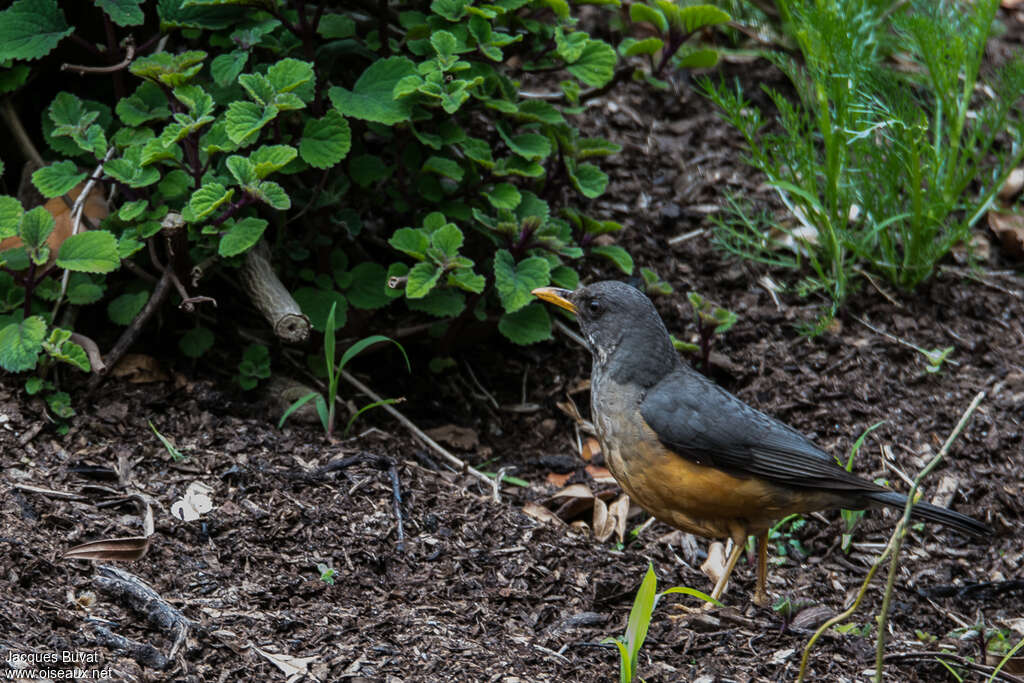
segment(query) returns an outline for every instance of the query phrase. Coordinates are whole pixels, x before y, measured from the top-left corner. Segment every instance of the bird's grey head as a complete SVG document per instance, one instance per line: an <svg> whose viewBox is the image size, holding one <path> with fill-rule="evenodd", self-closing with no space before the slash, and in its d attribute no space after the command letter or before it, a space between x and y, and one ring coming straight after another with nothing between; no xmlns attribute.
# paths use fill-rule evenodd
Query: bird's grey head
<svg viewBox="0 0 1024 683"><path fill-rule="evenodd" d="M627 375L630 380L645 384L652 378L656 381L679 362L666 328L649 298L634 287L618 281L601 281L570 291L551 288L543 288L534 292L537 296L576 313L581 330L594 357L595 365L607 368L610 373Z"/></svg>

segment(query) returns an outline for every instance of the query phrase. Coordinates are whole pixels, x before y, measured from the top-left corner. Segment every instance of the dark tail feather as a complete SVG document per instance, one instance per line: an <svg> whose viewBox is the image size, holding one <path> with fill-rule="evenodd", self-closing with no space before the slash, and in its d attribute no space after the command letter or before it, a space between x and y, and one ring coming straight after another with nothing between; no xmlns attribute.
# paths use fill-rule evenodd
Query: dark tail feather
<svg viewBox="0 0 1024 683"><path fill-rule="evenodd" d="M994 533L992 529L978 520L958 512L919 501L912 509L912 516L926 520L939 523L970 535L980 537L990 536ZM896 492L888 491L869 493L866 498L874 502L896 508L903 509L906 503L906 496Z"/></svg>

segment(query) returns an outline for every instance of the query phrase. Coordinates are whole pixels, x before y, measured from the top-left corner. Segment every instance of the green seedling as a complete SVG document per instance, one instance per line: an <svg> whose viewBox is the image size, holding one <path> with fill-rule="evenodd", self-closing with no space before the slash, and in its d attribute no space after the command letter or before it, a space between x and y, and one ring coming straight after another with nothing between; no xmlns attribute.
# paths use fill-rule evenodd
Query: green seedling
<svg viewBox="0 0 1024 683"><path fill-rule="evenodd" d="M661 279L659 275L653 270L648 268L641 268L641 275L643 279L645 290L648 296L659 295L667 295L673 292L672 285Z"/></svg>
<svg viewBox="0 0 1024 683"><path fill-rule="evenodd" d="M852 510L842 509L840 514L844 522L844 532L842 536L841 546L844 553L849 553L852 541L852 532L854 528L865 515L866 510ZM847 472L852 472L853 463L867 436L873 431L886 422L883 420L871 426L862 433L854 443L851 449L850 454L844 466Z"/></svg>
<svg viewBox="0 0 1024 683"><path fill-rule="evenodd" d="M317 570L320 574L320 579L327 584L334 585L335 581L336 570L323 563L318 563L316 566Z"/></svg>
<svg viewBox="0 0 1024 683"><path fill-rule="evenodd" d="M245 349L242 359L238 366L238 373L235 377L236 382L245 390L255 389L261 379L266 379L271 376L269 351L266 346L258 344L252 344Z"/></svg>
<svg viewBox="0 0 1024 683"><path fill-rule="evenodd" d="M696 322L698 326L699 346L679 341L673 337L672 341L677 350L689 352L699 351L702 359L704 374L710 374L710 355L714 336L724 334L735 324L738 318L736 314L729 310L716 305L695 292L691 292L687 295L690 303L694 310Z"/></svg>
<svg viewBox="0 0 1024 683"><path fill-rule="evenodd" d="M178 462L183 460L187 457L175 446L173 442L159 432L155 427L151 421L147 421L150 427L174 461Z"/></svg>
<svg viewBox="0 0 1024 683"><path fill-rule="evenodd" d="M852 635L862 637L867 637L872 632L872 624L868 623L862 625L853 622L845 624L838 624L833 627L837 632L846 635Z"/></svg>
<svg viewBox="0 0 1024 683"><path fill-rule="evenodd" d="M631 683L637 678L637 665L639 653L646 638L652 614L659 600L665 595L674 594L690 595L713 605L722 606L720 602L700 591L687 587L673 587L657 594L657 581L653 566L649 563L648 569L635 597L624 636L604 638L602 644L613 643L617 646L620 656L620 683Z"/></svg>
<svg viewBox="0 0 1024 683"><path fill-rule="evenodd" d="M916 349L922 353L927 361L928 365L925 370L929 373L937 373L941 371L943 364L955 348L951 346L940 349L934 349L930 350Z"/></svg>
<svg viewBox="0 0 1024 683"><path fill-rule="evenodd" d="M774 564L783 564L785 557L791 554L796 554L799 559L809 555L799 540L792 535L806 525L806 521L800 514L792 514L783 518L769 529L768 538L769 542L775 543L776 555L768 560ZM748 540L749 547L752 551L752 536Z"/></svg>
<svg viewBox="0 0 1024 683"><path fill-rule="evenodd" d="M341 374L349 361L371 345L385 341L395 344L401 352L410 373L411 369L408 358L402 345L386 336L372 335L354 343L344 352L339 362L335 365L335 312L336 304L332 304L326 323L324 338L324 356L327 375L328 394L326 398L319 392L312 392L300 398L290 405L280 419L278 426L280 429L288 417L310 400L316 400L315 406L328 439L333 440L337 391ZM359 409L349 420L344 431L347 434L355 420L364 412L374 407L396 403L401 399L384 399L369 404Z"/></svg>

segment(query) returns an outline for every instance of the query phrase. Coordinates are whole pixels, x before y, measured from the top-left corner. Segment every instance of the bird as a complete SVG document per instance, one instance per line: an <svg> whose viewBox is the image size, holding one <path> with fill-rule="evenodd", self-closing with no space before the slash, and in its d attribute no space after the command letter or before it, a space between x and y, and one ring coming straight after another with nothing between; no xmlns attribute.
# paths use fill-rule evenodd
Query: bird
<svg viewBox="0 0 1024 683"><path fill-rule="evenodd" d="M630 499L656 518L680 530L710 539L730 538L734 543L723 573L716 583L710 597L719 600L749 536L758 536L757 582L752 601L762 608L770 603L766 588L768 533L777 519L832 508L905 507L906 496L862 478L846 470L802 433L744 402L686 364L673 345L665 325L648 296L628 284L609 279L570 290L554 287L532 289L533 296L574 313L592 356L591 389L591 416L610 471ZM914 505L912 515L980 538L994 533L987 525L962 513L921 502Z"/></svg>

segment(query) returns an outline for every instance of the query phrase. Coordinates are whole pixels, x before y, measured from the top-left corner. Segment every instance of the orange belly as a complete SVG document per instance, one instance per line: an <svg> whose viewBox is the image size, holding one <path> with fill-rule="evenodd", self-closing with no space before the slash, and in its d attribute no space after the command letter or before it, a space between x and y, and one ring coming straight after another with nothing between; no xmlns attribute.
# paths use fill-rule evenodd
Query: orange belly
<svg viewBox="0 0 1024 683"><path fill-rule="evenodd" d="M638 438L629 438L631 429L616 439L602 439L609 469L632 500L657 518L683 531L711 538L731 538L740 542L748 535L763 532L779 519L794 512L803 512L828 507L827 494L791 489L754 477L737 476L715 468L701 465L669 451L651 434Z"/></svg>

